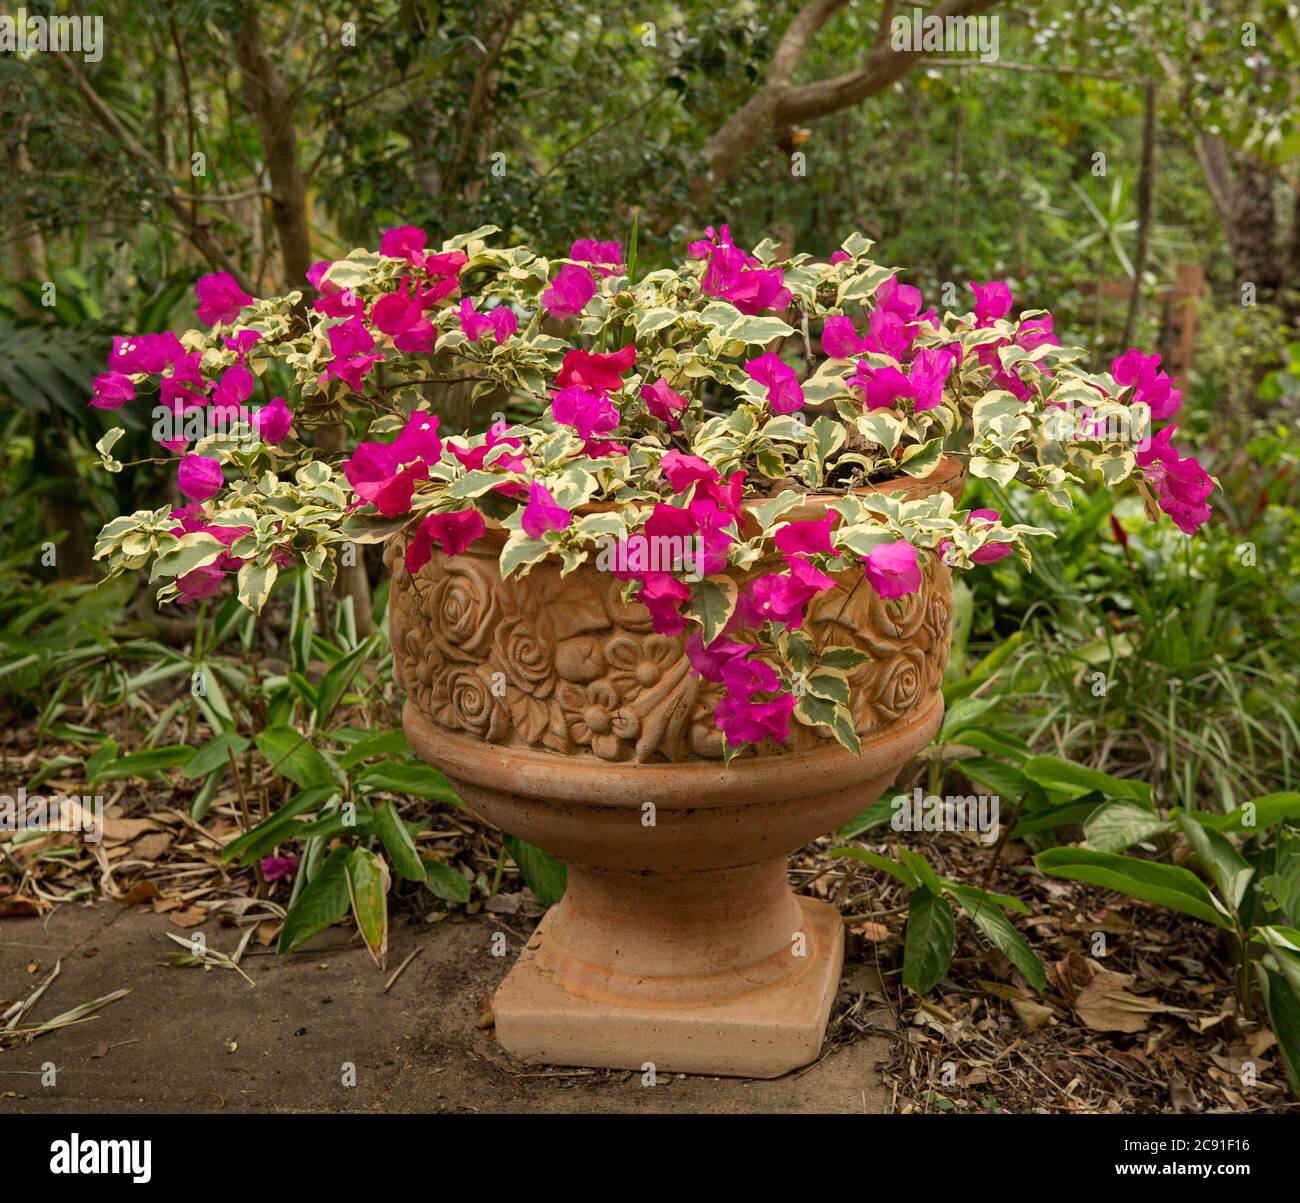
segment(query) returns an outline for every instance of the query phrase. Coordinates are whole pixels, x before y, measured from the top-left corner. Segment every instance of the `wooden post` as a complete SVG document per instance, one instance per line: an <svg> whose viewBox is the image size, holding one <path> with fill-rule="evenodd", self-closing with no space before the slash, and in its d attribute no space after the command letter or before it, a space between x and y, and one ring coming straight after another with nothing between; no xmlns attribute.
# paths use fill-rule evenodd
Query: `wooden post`
<svg viewBox="0 0 1300 1203"><path fill-rule="evenodd" d="M1167 294L1164 342L1165 354L1163 367L1177 380L1180 389L1187 392L1188 378L1194 357L1199 298L1204 284L1204 268L1198 264L1184 264L1176 267L1174 282Z"/></svg>

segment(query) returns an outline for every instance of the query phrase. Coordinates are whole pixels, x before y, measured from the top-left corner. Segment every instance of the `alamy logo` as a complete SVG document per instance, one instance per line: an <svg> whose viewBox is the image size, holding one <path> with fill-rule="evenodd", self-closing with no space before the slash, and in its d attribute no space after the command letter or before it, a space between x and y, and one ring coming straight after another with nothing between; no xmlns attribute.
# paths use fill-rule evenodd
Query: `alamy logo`
<svg viewBox="0 0 1300 1203"><path fill-rule="evenodd" d="M55 832L82 833L86 842L93 843L102 839L104 832L104 796L58 795L47 797L40 795L28 795L25 788L20 787L17 796L0 795L0 831L48 833Z"/></svg>
<svg viewBox="0 0 1300 1203"><path fill-rule="evenodd" d="M945 16L935 13L926 14L921 8L913 8L910 16L900 14L891 21L891 50L902 53L940 52L954 54L978 53L980 62L987 63L998 60L999 34L999 16Z"/></svg>
<svg viewBox="0 0 1300 1203"><path fill-rule="evenodd" d="M134 1183L143 1184L151 1181L151 1140L105 1140L83 1139L74 1131L69 1139L52 1141L50 1168L52 1174L130 1175Z"/></svg>
<svg viewBox="0 0 1300 1203"><path fill-rule="evenodd" d="M900 832L976 831L982 843L994 843L998 832L1000 804L1000 796L947 796L925 795L918 786L911 797L901 794L891 799L890 805L894 812L890 821L892 830Z"/></svg>
<svg viewBox="0 0 1300 1203"><path fill-rule="evenodd" d="M80 53L86 63L99 63L103 53L103 17L87 15L29 16L25 8L19 7L16 16L0 15L0 51L22 55L38 52Z"/></svg>

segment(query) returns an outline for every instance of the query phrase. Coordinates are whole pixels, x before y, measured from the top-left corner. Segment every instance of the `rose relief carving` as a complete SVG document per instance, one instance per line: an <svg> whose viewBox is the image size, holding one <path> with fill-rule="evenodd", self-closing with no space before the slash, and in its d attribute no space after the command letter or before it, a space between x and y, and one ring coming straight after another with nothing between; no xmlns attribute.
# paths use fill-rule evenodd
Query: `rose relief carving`
<svg viewBox="0 0 1300 1203"><path fill-rule="evenodd" d="M722 739L711 718L722 688L693 675L680 640L653 633L646 608L622 600L623 583L588 564L561 578L558 564L543 562L523 578L500 579L495 550L487 543L453 558L437 553L414 577L405 570L405 534L390 539L384 555L391 574L390 627L397 679L421 714L436 726L490 742L622 762L670 762L722 758ZM845 584L813 600L804 627L816 643L855 646L872 657L850 675L851 708L858 733L863 736L898 720L940 688L948 657L951 617L950 572L931 555L918 593L894 600L882 600L859 574L845 574ZM790 742L782 747L764 745L751 756L821 746L830 733L793 722Z"/></svg>

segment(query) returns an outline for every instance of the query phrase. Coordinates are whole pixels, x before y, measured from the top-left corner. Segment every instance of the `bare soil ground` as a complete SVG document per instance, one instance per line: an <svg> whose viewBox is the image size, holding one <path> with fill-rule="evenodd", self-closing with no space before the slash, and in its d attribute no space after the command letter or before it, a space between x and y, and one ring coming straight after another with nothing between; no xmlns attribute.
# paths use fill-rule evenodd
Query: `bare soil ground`
<svg viewBox="0 0 1300 1203"><path fill-rule="evenodd" d="M841 1042L846 1013L865 1014L861 990L844 988L824 1058L808 1069L771 1082L662 1075L655 1087L644 1085L640 1073L527 1067L516 1064L479 1025L484 998L507 971L519 944L504 959L490 955L491 936L502 924L490 914L399 926L394 929L388 972L381 973L342 926L317 937L305 952L282 958L255 946L241 962L254 986L232 970L172 966L171 957L184 951L167 938L168 917L108 900L92 906L60 906L41 919L0 921L0 998L22 999L60 962L61 972L27 1018L46 1018L124 987L132 992L88 1019L0 1053L0 1114L11 1112L634 1112L638 1113L875 1112L890 1110L891 1094L875 1064L890 1055L890 1041L879 1035ZM209 946L231 952L238 934L209 923ZM393 970L416 948L420 951L385 993ZM343 1085L346 1065L355 1065L355 1086ZM49 1062L56 1067L53 1085L42 1085Z"/></svg>

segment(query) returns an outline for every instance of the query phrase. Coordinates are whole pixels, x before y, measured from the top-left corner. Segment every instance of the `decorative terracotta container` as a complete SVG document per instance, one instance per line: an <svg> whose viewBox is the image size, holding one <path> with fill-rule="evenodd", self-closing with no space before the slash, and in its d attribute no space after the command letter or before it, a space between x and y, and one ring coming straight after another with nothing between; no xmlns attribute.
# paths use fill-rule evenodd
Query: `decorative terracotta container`
<svg viewBox="0 0 1300 1203"><path fill-rule="evenodd" d="M755 748L725 764L712 715L719 689L692 674L680 640L653 633L645 608L621 601L624 583L588 563L562 579L558 562L541 562L525 577L502 580L496 563L502 540L489 534L463 555L435 557L412 577L404 567L404 535L391 540L385 555L393 576L389 624L398 678L406 691L405 728L414 751L445 772L477 815L568 863L565 898L548 912L493 998L498 1039L524 1062L768 1077L805 1065L818 1055L844 958L842 920L831 904L791 893L787 855L867 808L908 759L929 743L943 716L941 685L951 639L950 572L930 556L919 593L882 601L855 568L811 605L804 628L830 644L853 644L873 657L850 677L853 715L864 749L858 758L815 729L794 722L788 744ZM887 491L917 496L962 489L962 466L948 456L928 479L889 482ZM831 497L812 496L791 517L818 517Z"/></svg>

